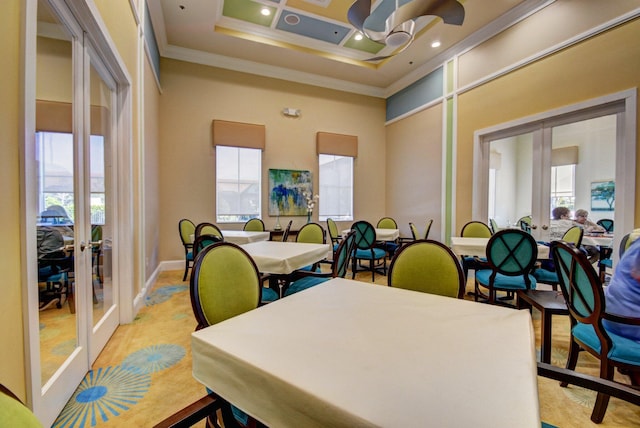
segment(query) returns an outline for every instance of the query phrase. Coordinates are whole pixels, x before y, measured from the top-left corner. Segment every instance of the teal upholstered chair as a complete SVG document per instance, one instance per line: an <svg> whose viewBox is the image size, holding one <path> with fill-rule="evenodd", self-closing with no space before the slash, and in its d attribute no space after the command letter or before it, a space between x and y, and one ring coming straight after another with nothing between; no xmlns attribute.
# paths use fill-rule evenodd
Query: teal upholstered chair
<svg viewBox="0 0 640 428"><path fill-rule="evenodd" d="M197 257L198 253L202 251L202 250L210 245L214 244L218 242L222 242L222 237L216 235L208 234L202 234L198 236L194 239L193 247L194 259Z"/></svg>
<svg viewBox="0 0 640 428"><path fill-rule="evenodd" d="M486 238L490 238L492 234L490 227L485 223L480 221L470 221L463 226L461 230L460 236L463 237ZM461 263L465 277L467 279L469 270L477 270L478 268L483 266L482 263L486 262L486 258L478 258L473 256L463 255L461 258Z"/></svg>
<svg viewBox="0 0 640 428"><path fill-rule="evenodd" d="M557 290L558 282L558 276L554 266L544 265L534 270L533 273L537 282L552 285L553 290ZM563 235L562 240L567 243L571 244L576 248L580 248L584 231L580 226L575 226L568 229Z"/></svg>
<svg viewBox="0 0 640 428"><path fill-rule="evenodd" d="M261 300L262 281L258 269L253 260L246 251L239 246L228 242L220 242L203 248L195 259L190 284L190 294L192 307L197 323L196 331L257 308ZM235 421L228 419L231 409L228 403L222 403L225 410L224 425L235 426ZM235 419L243 425L247 425L249 417L234 408ZM210 415L213 423L215 415Z"/></svg>
<svg viewBox="0 0 640 428"><path fill-rule="evenodd" d="M331 272L313 272L300 270L292 273L291 277L293 281L286 287L284 294L286 296L302 291L327 281L333 278L339 277L344 278L349 267L349 263L351 259L355 245L355 231L350 231L348 235L344 237L338 245L338 247L334 254L333 259Z"/></svg>
<svg viewBox="0 0 640 428"><path fill-rule="evenodd" d="M261 219L257 218L252 218L245 223L243 227L244 232L245 231L256 231L258 232L265 231L265 227L264 223Z"/></svg>
<svg viewBox="0 0 640 428"><path fill-rule="evenodd" d="M7 388L4 385L0 384L0 424L4 427L37 428L42 428L42 425L30 409L28 408Z"/></svg>
<svg viewBox="0 0 640 428"><path fill-rule="evenodd" d="M613 380L615 366L630 371L640 371L640 343L615 334L606 329L603 320L634 325L640 327L640 318L632 318L608 314L602 286L598 275L584 253L562 241L556 241L551 244L551 251L559 276L560 287L567 303L571 322L571 339L566 369L575 370L579 352L584 350L600 360L600 378ZM591 417L592 422L600 423L604 417L609 401L609 394L599 391ZM567 386L563 381L560 386Z"/></svg>
<svg viewBox="0 0 640 428"><path fill-rule="evenodd" d="M372 281L375 281L375 273L376 269L381 269L384 275L386 275L386 267L387 253L384 249L376 247L376 234L374 226L366 221L358 221L352 224L351 230L355 231L355 251L352 263L352 280L358 271L370 270L372 274ZM363 261L368 262L368 266L361 265Z"/></svg>
<svg viewBox="0 0 640 428"><path fill-rule="evenodd" d="M179 228L179 234L184 248L185 254L185 269L183 277L183 281L186 280L189 268L193 265L193 259L192 248L193 244L191 236L195 234L195 224L191 220L185 219L181 219L178 224Z"/></svg>
<svg viewBox="0 0 640 428"><path fill-rule="evenodd" d="M520 227L520 229L528 233L531 233L531 226L532 220L531 216L527 215L522 217L518 220L516 224Z"/></svg>
<svg viewBox="0 0 640 428"><path fill-rule="evenodd" d="M445 245L439 242L431 240L417 240L400 248L395 255L390 264L388 278L388 286L457 298L462 298L465 290L465 278L457 256Z"/></svg>
<svg viewBox="0 0 640 428"><path fill-rule="evenodd" d="M613 233L614 231L614 220L612 219L601 219L596 222L596 224L604 228L606 233Z"/></svg>
<svg viewBox="0 0 640 428"><path fill-rule="evenodd" d="M479 286L488 289L488 303L496 303L496 291L505 291L511 294L519 290L536 289L536 280L531 271L537 259L537 243L530 234L518 229L506 229L498 232L490 238L486 248L487 262L488 268L476 270L475 281L476 294L475 298L476 302L480 293Z"/></svg>

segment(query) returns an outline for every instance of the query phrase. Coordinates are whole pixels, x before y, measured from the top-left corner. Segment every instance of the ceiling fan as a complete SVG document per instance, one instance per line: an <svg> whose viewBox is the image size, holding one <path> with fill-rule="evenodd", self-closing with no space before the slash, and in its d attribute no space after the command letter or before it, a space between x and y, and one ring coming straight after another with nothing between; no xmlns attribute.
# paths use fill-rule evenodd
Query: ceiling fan
<svg viewBox="0 0 640 428"><path fill-rule="evenodd" d="M390 55L375 57L365 61L374 61L388 58L398 54L406 49L414 40L416 24L415 20L423 16L431 15L440 17L445 23L455 25L462 25L465 15L464 7L456 0L413 0L399 7L397 0L395 9L386 20L384 31L375 31L366 27L367 19L371 14L371 0L356 0L349 9L347 15L349 22L371 40L395 48L401 48Z"/></svg>

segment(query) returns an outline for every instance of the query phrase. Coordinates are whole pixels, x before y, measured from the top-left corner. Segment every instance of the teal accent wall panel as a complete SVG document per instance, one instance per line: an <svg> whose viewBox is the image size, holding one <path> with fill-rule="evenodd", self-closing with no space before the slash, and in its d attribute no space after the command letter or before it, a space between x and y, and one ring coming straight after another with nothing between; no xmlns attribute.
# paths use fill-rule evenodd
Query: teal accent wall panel
<svg viewBox="0 0 640 428"><path fill-rule="evenodd" d="M390 120L400 116L421 106L429 103L443 96L443 80L444 76L442 66L424 77L386 99L386 121Z"/></svg>

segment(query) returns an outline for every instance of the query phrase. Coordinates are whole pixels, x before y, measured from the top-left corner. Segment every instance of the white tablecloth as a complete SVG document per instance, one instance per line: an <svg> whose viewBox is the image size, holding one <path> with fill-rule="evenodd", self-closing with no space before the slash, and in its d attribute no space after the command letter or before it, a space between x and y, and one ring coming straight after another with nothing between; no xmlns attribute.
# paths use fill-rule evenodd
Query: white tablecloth
<svg viewBox="0 0 640 428"><path fill-rule="evenodd" d="M221 230L225 241L234 243L240 245L246 244L252 242L265 241L269 240L270 234L269 232L246 231L230 230Z"/></svg>
<svg viewBox="0 0 640 428"><path fill-rule="evenodd" d="M600 246L605 247L612 247L613 243L613 235L593 235L595 236L584 235L582 241L582 245Z"/></svg>
<svg viewBox="0 0 640 428"><path fill-rule="evenodd" d="M399 238L399 233L400 233L399 229L381 229L375 228L376 236L376 241L394 241ZM346 236L352 229L346 229L342 231L342 236Z"/></svg>
<svg viewBox="0 0 640 428"><path fill-rule="evenodd" d="M260 272L264 273L281 274L288 274L296 270L324 259L330 256L332 247L328 244L319 244L273 241L260 241L241 245L251 256L255 262Z"/></svg>
<svg viewBox="0 0 640 428"><path fill-rule="evenodd" d="M416 426L451 427L540 427L534 335L529 312L342 279L335 279L192 334L193 374L195 378L229 401L269 426L278 427L393 427Z"/></svg>
<svg viewBox="0 0 640 428"><path fill-rule="evenodd" d="M451 237L451 248L453 252L460 256L466 255L469 256L486 257L486 248L489 238L458 237ZM538 243L538 259L545 259L549 257L549 247Z"/></svg>

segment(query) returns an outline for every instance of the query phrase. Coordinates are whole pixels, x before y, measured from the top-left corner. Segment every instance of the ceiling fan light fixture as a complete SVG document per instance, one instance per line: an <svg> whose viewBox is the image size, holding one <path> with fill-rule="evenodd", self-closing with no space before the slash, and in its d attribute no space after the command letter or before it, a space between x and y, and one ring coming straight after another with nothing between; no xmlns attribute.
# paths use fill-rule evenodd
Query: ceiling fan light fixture
<svg viewBox="0 0 640 428"><path fill-rule="evenodd" d="M398 32L393 32L388 35L385 39L385 45L392 48L396 48L402 46L410 41L412 37L411 34L404 31L396 31Z"/></svg>

